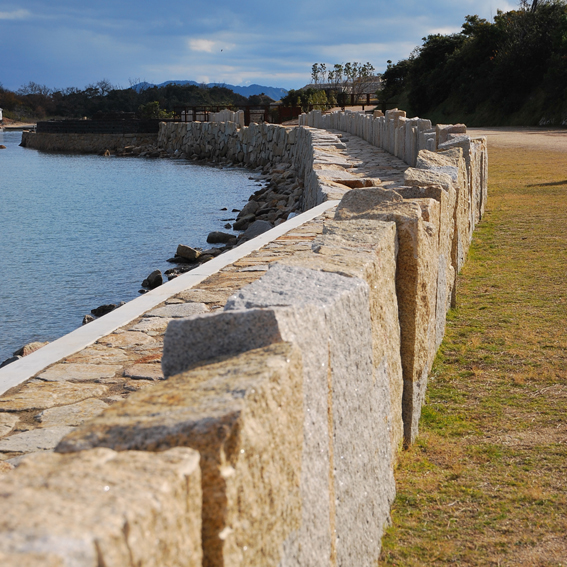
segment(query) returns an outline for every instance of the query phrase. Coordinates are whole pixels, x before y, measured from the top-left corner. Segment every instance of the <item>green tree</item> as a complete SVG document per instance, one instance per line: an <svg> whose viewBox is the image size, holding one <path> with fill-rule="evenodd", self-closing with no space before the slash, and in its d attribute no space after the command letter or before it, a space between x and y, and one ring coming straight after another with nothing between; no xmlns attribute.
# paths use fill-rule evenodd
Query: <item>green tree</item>
<svg viewBox="0 0 567 567"><path fill-rule="evenodd" d="M173 117L173 112L168 112L160 108L160 105L158 101L153 101L139 107L138 112L141 118L150 119L165 119Z"/></svg>

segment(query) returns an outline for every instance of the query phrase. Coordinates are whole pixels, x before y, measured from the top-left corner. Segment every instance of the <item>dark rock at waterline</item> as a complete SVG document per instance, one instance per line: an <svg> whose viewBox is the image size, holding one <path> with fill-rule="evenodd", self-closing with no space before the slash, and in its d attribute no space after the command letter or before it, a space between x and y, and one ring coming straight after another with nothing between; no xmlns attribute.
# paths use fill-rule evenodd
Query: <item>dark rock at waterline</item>
<svg viewBox="0 0 567 567"><path fill-rule="evenodd" d="M229 223L226 223L224 226L225 229L231 229L232 227L233 226Z"/></svg>
<svg viewBox="0 0 567 567"><path fill-rule="evenodd" d="M209 248L211 249L204 250L202 253L202 255L211 255L214 257L215 257L221 254L223 250L220 248Z"/></svg>
<svg viewBox="0 0 567 567"><path fill-rule="evenodd" d="M34 342L28 343L17 350L13 354L13 356L5 360L0 364L0 368L1 368L24 357L29 355L46 345L50 342L42 342L36 341Z"/></svg>
<svg viewBox="0 0 567 567"><path fill-rule="evenodd" d="M201 255L200 251L192 247L181 244L179 244L176 253L176 257L184 258L190 260L196 260Z"/></svg>
<svg viewBox="0 0 567 567"><path fill-rule="evenodd" d="M219 210L224 211L228 210L227 207L224 207Z"/></svg>
<svg viewBox="0 0 567 567"><path fill-rule="evenodd" d="M21 356L14 356L5 360L0 364L0 368L4 367L5 366L22 358Z"/></svg>
<svg viewBox="0 0 567 567"><path fill-rule="evenodd" d="M186 258L179 256L175 256L175 257L167 259L167 262L171 263L182 264L193 264L198 260L190 260Z"/></svg>
<svg viewBox="0 0 567 567"><path fill-rule="evenodd" d="M250 214L242 217L234 223L233 228L235 230L246 230L250 224L256 220L256 218L254 214Z"/></svg>
<svg viewBox="0 0 567 567"><path fill-rule="evenodd" d="M173 274L177 275L185 273L193 269L197 266L194 266L183 265L178 267L169 269L164 272L165 275L169 277L169 276Z"/></svg>
<svg viewBox="0 0 567 567"><path fill-rule="evenodd" d="M252 214L256 213L256 212L260 207L257 201L251 200L244 206L238 215L239 219Z"/></svg>
<svg viewBox="0 0 567 567"><path fill-rule="evenodd" d="M147 288L151 290L154 289L163 284L163 276L160 270L156 270L150 274L142 283L142 287Z"/></svg>
<svg viewBox="0 0 567 567"><path fill-rule="evenodd" d="M83 325L85 325L95 320L95 318L93 315L87 314L83 317L82 324Z"/></svg>
<svg viewBox="0 0 567 567"><path fill-rule="evenodd" d="M116 309L117 305L115 304L105 304L107 305L102 305L96 308L91 310L91 314L95 316L96 317L100 317L105 315Z"/></svg>
<svg viewBox="0 0 567 567"><path fill-rule="evenodd" d="M211 244L222 243L227 243L236 238L232 234L216 231L209 233L207 239L207 243Z"/></svg>
<svg viewBox="0 0 567 567"><path fill-rule="evenodd" d="M240 212L240 209L237 209L233 208L231 212Z"/></svg>
<svg viewBox="0 0 567 567"><path fill-rule="evenodd" d="M7 149L5 145L0 145L0 149Z"/></svg>
<svg viewBox="0 0 567 567"><path fill-rule="evenodd" d="M252 239L267 231L272 229L273 227L271 223L267 221L261 220L256 220L250 225L240 237L239 240L240 242Z"/></svg>

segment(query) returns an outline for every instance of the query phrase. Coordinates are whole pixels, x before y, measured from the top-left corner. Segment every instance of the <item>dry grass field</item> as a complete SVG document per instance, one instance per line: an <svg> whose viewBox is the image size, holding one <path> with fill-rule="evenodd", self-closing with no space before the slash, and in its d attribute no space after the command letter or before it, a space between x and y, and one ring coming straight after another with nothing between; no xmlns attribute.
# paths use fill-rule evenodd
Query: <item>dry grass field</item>
<svg viewBox="0 0 567 567"><path fill-rule="evenodd" d="M419 437L414 446L402 454L396 471L397 495L392 516L393 524L384 538L380 566L405 566L455 565L466 566L567 566L567 152L489 143L489 201L485 219L478 225L468 259L459 280L458 307L449 314L448 329L430 378L427 406L423 410Z"/></svg>

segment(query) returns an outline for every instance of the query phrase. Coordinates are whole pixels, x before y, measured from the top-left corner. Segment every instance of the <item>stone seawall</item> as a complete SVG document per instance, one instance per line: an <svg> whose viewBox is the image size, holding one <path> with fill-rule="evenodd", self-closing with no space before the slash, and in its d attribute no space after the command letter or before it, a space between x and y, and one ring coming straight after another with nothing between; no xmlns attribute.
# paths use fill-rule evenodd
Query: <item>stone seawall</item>
<svg viewBox="0 0 567 567"><path fill-rule="evenodd" d="M23 132L21 146L32 149L57 152L88 153L102 153L108 150L112 152L120 152L129 146L146 146L157 143L157 134L93 134L51 133Z"/></svg>
<svg viewBox="0 0 567 567"><path fill-rule="evenodd" d="M66 434L53 453L34 455L0 478L0 557L3 565L192 565L219 566L371 567L378 562L381 539L395 494L394 464L403 439L407 445L415 439L431 366L444 332L446 314L455 297L457 272L461 269L486 197L486 139L467 137L463 131L436 133L435 147L419 149L412 166L382 150L381 143L365 143L354 131L377 141L375 129L401 134L394 115L372 118L349 113L330 118L343 130L263 125L240 129L233 123L163 124L158 143L168 151L253 165L290 163L305 182L304 209L333 197L341 198L336 207L216 274L200 289L190 289L80 353L58 363L17 390L0 397L0 417L20 411L28 393L40 387L55 392L74 386L80 400L91 397L85 390L117 388L125 357L139 356L138 367L155 360L164 328L161 368L164 380L142 388ZM315 114L301 118L309 122L326 119ZM175 310L196 315L175 319ZM107 373L97 381L96 365ZM48 408L59 406L56 392Z"/></svg>
<svg viewBox="0 0 567 567"><path fill-rule="evenodd" d="M252 167L281 164L289 164L293 165L299 177L304 180L303 211L311 208L329 199L339 198L344 192L346 186L320 181L312 174L318 163L332 163L342 170L342 165L352 166L341 161L340 157L333 153L333 149L344 147L337 135L327 132L310 128L299 128L268 124L252 124L248 127L240 127L234 122L192 122L188 123L161 123L158 141L159 146L170 152L202 159L217 160L222 159Z"/></svg>

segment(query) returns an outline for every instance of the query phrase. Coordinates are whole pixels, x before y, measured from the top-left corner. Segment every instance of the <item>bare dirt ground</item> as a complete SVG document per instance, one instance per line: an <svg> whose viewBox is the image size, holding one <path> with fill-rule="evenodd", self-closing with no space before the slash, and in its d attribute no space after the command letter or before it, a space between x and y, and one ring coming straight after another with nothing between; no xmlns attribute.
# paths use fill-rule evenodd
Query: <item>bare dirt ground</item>
<svg viewBox="0 0 567 567"><path fill-rule="evenodd" d="M562 128L532 127L494 127L492 128L467 128L467 132L471 135L488 137L489 146L505 148L523 148L533 150L541 150L555 152L567 152L567 129Z"/></svg>

